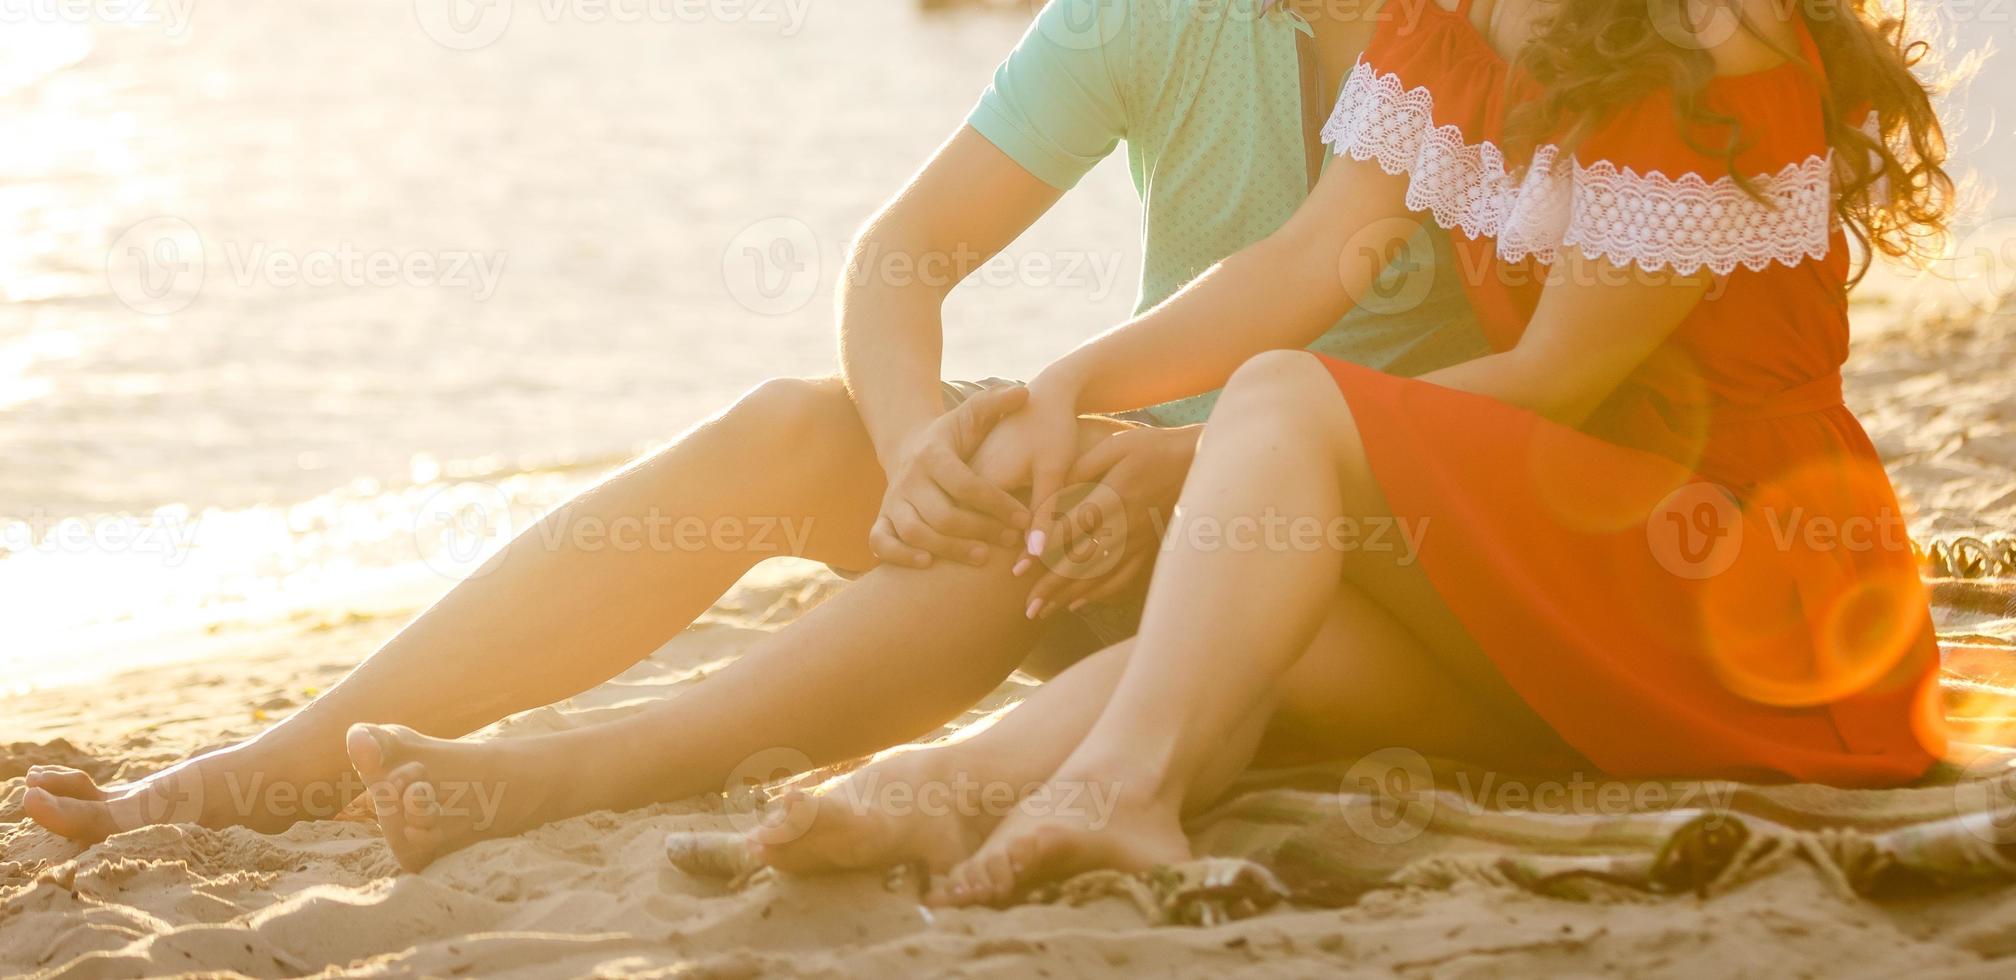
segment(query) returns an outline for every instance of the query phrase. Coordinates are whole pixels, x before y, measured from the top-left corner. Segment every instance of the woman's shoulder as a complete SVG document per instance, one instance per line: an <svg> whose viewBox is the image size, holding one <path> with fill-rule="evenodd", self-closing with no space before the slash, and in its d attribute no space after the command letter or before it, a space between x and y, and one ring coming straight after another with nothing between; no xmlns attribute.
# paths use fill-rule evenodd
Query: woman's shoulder
<svg viewBox="0 0 2016 980"><path fill-rule="evenodd" d="M1710 4L1707 16L1689 19L1678 12L1654 17L1654 26L1677 45L1705 51L1712 57L1718 76L1734 76L1766 71L1802 57L1802 4L1794 0L1729 0Z"/></svg>

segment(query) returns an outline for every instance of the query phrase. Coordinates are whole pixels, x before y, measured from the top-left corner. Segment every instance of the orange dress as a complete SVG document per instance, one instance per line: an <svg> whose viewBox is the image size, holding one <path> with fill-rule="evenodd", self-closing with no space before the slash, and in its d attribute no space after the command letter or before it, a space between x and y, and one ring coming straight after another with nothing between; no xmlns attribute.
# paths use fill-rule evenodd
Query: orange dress
<svg viewBox="0 0 2016 980"><path fill-rule="evenodd" d="M1847 245L1832 211L1831 160L1822 115L1827 86L1810 36L1800 63L1713 80L1707 107L1738 120L1746 143L1735 162L1766 198L1746 196L1721 157L1692 148L1727 144L1727 130L1685 139L1667 91L1613 112L1571 149L1543 144L1525 164L1509 165L1499 148L1506 104L1534 91L1470 22L1466 0L1454 11L1423 3L1419 22L1388 18L1349 77L1323 137L1336 152L1408 176L1407 203L1453 231L1464 284L1495 347L1514 345L1537 305L1545 266L1559 248L1572 245L1621 276L1635 269L1714 272L1714 286L1672 335L1580 429L1489 398L1326 359L1359 424L1368 459L1396 518L1426 522L1418 560L1446 603L1518 693L1587 759L1613 775L1784 778L1847 785L1896 784L1919 777L1946 748L1937 711L1937 643L1895 495L1867 436L1842 402L1839 370L1847 352Z"/></svg>

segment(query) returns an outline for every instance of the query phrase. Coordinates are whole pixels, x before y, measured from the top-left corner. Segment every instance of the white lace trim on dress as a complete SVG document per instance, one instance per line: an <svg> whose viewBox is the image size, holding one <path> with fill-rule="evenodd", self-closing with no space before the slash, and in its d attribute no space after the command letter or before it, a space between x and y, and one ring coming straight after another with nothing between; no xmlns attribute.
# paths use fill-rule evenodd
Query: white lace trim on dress
<svg viewBox="0 0 2016 980"><path fill-rule="evenodd" d="M1759 271L1774 262L1791 266L1827 255L1832 227L1832 155L1815 155L1753 180L1763 199L1752 198L1728 175L1711 181L1691 172L1674 179L1656 171L1641 174L1603 160L1586 166L1571 157L1560 167L1558 146L1542 146L1518 173L1508 171L1502 151L1490 142L1466 143L1458 127L1433 123L1431 94L1425 87L1405 88L1398 77L1360 61L1344 84L1338 104L1320 136L1340 155L1376 162L1387 174L1408 174L1407 206L1429 212L1441 226L1475 237L1493 237L1499 257L1514 262L1531 256L1550 263L1562 245L1614 263L1691 274L1703 268L1725 275L1740 266Z"/></svg>

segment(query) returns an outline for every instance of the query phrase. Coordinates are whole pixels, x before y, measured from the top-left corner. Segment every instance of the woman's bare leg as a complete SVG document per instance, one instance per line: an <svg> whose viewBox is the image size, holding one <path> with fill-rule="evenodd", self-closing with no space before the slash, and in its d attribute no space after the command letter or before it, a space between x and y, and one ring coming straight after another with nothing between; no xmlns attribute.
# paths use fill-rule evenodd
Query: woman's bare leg
<svg viewBox="0 0 2016 980"><path fill-rule="evenodd" d="M359 721L395 723L436 735L460 735L511 713L577 694L632 665L690 622L756 562L776 552L741 549L586 551L536 528L512 543L496 570L460 585L323 697L255 739L184 763L143 783L103 791L78 772L48 768L31 775L30 814L58 833L89 841L144 823L178 820L278 829L296 820L329 816L358 789L344 748L344 731ZM802 744L809 755L831 754L829 737L849 751L899 742L951 717L1006 675L1033 640L1017 601L1027 586L1001 571L940 564L938 568L847 590L824 612L769 639L760 649L677 701L704 733L768 731L775 744ZM870 567L865 534L882 491L882 475L845 391L835 382L769 382L733 408L546 518L561 523L649 515L785 519L809 530L802 553L843 567ZM257 805L260 788L291 785L284 798L319 801L280 813ZM733 764L748 754L695 738L694 753ZM848 684L864 684L877 705L836 693ZM894 679L915 681L894 691L875 687Z"/></svg>
<svg viewBox="0 0 2016 980"><path fill-rule="evenodd" d="M1329 684L1285 685L1281 681L1313 649L1311 641L1337 603L1338 582L1371 602L1418 640L1419 655L1435 664L1447 684L1474 697L1497 730L1468 748L1477 752L1567 755L1558 738L1517 698L1451 617L1419 570L1397 553L1351 552L1328 544L1301 546L1286 537L1241 548L1228 536L1256 521L1310 519L1325 527L1346 514L1365 520L1390 518L1369 472L1348 407L1319 363L1303 353L1265 355L1240 370L1217 407L1179 504L1180 519L1151 586L1143 629L1113 697L1085 737L1049 779L1056 785L1110 785L1117 802L1101 826L1073 815L1016 813L998 827L982 849L953 872L965 901L997 901L1031 881L1101 865L1135 870L1188 856L1179 821L1185 804L1206 802L1246 760L1240 737L1258 717L1285 707L1278 719L1316 744L1348 742L1367 733L1331 699L1363 671L1359 657L1366 648L1346 641L1339 656L1311 660L1308 669L1325 671ZM1446 701L1425 691L1386 703L1388 713L1446 714ZM1184 531L1208 525L1214 537L1187 538Z"/></svg>
<svg viewBox="0 0 2016 980"><path fill-rule="evenodd" d="M1117 799L1118 787L1106 785L1055 787L1047 800L1030 797L1082 741L1112 697L1136 642L1131 639L1078 662L977 735L886 757L813 794L792 794L778 806L777 819L751 832L759 861L800 874L921 861L936 875L970 855L997 824L1012 812L1078 814L1096 824ZM1290 764L1402 745L1428 755L1489 759L1506 753L1506 724L1386 611L1355 588L1337 590L1326 621L1269 698L1273 710L1264 727L1251 718L1194 780L1191 806L1208 804L1256 752L1270 764ZM939 883L930 897L939 901L983 901L1006 897L987 890L995 878L974 865ZM1417 710L1429 702L1440 710Z"/></svg>

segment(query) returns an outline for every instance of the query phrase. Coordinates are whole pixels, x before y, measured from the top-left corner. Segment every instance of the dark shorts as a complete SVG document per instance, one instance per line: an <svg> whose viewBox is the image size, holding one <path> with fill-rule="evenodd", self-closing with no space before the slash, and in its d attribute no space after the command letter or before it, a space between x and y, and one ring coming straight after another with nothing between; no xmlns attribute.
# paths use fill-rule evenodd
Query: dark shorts
<svg viewBox="0 0 2016 980"><path fill-rule="evenodd" d="M1088 604L1076 612L1061 611L1046 619L1044 634L1033 658L1046 664L1070 662L1131 637L1139 630L1146 582L1140 582L1118 597ZM976 394L992 388L1020 383L1006 379L990 377L974 381L958 380L940 382L945 411L950 411ZM1145 414L1129 412L1116 417L1127 422L1154 424ZM863 572L829 566L840 577L850 580L859 578Z"/></svg>

